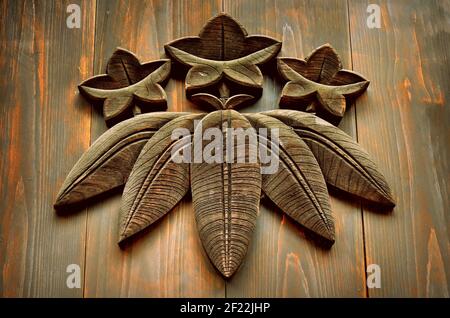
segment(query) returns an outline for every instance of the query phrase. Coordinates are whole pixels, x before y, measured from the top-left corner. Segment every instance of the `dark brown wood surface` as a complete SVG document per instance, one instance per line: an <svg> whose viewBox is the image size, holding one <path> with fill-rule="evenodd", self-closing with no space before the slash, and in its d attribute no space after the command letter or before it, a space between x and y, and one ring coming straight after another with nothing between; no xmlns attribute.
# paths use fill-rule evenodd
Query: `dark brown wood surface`
<svg viewBox="0 0 450 318"><path fill-rule="evenodd" d="M379 264L384 274L381 289L369 289L369 296L376 297L406 296L411 297L449 297L450 279L449 233L450 217L449 187L450 89L449 71L450 45L450 3L446 1L380 1L382 20L381 29L368 29L360 22L369 2L350 1L350 22L352 45L353 67L372 80L373 85L368 93L357 101L358 141L377 161L381 170L386 172L388 181L394 193L397 204L393 214L387 214L367 206L363 208L367 263Z"/></svg>
<svg viewBox="0 0 450 318"><path fill-rule="evenodd" d="M1 37L1 63L0 150L0 220L1 224L0 237L1 295L9 297L20 296L47 296L82 297L83 289L67 289L66 284L66 267L70 264L77 264L84 268L86 241L86 210L70 216L57 215L51 206L57 192L68 171L88 147L90 142L91 106L80 97L76 90L77 84L87 76L91 76L93 61L89 56L94 43L95 13L95 2L83 3L81 13L83 29L67 29L66 24L66 8L69 3L77 3L77 1L42 1L36 2L2 1L0 5Z"/></svg>
<svg viewBox="0 0 450 318"><path fill-rule="evenodd" d="M20 296L113 297L141 296L146 297L180 296L191 297L288 297L341 296L354 297L429 296L448 297L450 285L449 226L449 142L450 130L449 97L450 1L376 1L381 7L381 29L369 29L366 24L368 1L283 1L233 0L198 1L1 1L0 5L0 64L3 72L0 83L0 295L6 297ZM93 204L58 214L53 210L53 203L66 176L81 155L107 128L101 114L79 96L77 84L94 75L104 73L107 61L118 46L134 52L142 62L162 58L164 44L183 36L196 36L207 20L222 11L232 15L252 34L261 34L283 41L281 56L304 58L316 47L329 42L341 56L344 68L353 69L371 81L371 87L348 110L339 127L356 139L369 153L387 179L398 205L392 213L331 190L331 209L335 218L336 242L331 249L321 247L298 225L273 205L263 200L247 256L235 276L226 282L209 262L197 232L191 199L187 197L170 213L121 247L117 245L121 196L113 193ZM245 113L276 109L282 86L281 79L264 77L262 98L254 105L239 110ZM167 83L168 110L199 112L199 108L185 98L183 78L179 76ZM81 29L67 29L66 8L69 3L81 3ZM81 289L66 288L66 266L77 263L82 269ZM370 264L379 264L381 269L381 289L366 289L366 266Z"/></svg>
<svg viewBox="0 0 450 318"><path fill-rule="evenodd" d="M86 255L86 275L84 296L89 297L101 297L105 296L118 297L138 296L153 297L178 297L189 295L196 297L223 297L225 294L223 281L208 260L198 236L190 197L186 197L173 211L150 228L137 235L120 249L117 244L118 223L121 201L120 194L89 207L88 216ZM88 57L95 60L93 75L103 73L108 58L118 46L134 51L142 61L158 59L164 52L163 46L172 40L184 36L197 34L207 20L220 12L220 2L206 1L187 2L183 1L99 1L97 7L96 39L95 51ZM169 111L200 111L185 98L183 80L170 80L166 87ZM107 129L100 114L95 113L93 117L92 142ZM192 14L192 7L199 8Z"/></svg>
<svg viewBox="0 0 450 318"><path fill-rule="evenodd" d="M336 234L339 238L331 249L320 248L313 240L306 238L301 228L271 205L262 205L256 227L254 239L245 263L234 279L227 283L227 295L234 297L244 296L289 297L339 296L360 297L365 296L365 280L363 235L359 202L352 203L343 199L334 197L331 201L331 208L335 217ZM339 52L345 68L351 69L351 56L346 3L341 1L282 1L278 2L250 1L224 1L224 10L245 26L249 33L266 35L283 41L283 46L280 56L291 57L304 57L315 48L325 43L329 43ZM250 107L248 111L270 110L278 107L278 101L281 91L281 82L265 77L262 99L255 105ZM340 126L351 135L355 135L355 120L351 106Z"/></svg>

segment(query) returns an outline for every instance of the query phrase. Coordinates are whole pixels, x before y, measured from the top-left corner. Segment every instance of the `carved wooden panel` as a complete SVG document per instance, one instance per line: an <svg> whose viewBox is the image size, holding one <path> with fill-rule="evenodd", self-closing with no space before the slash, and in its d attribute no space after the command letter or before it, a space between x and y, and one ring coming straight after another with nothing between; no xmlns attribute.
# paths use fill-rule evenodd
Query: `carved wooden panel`
<svg viewBox="0 0 450 318"><path fill-rule="evenodd" d="M244 28L228 15L220 14L209 21L197 37L186 37L167 44L165 49L177 69L181 64L188 69L185 81L186 95L206 111L214 108L213 112L196 114L169 112L150 112L166 106L166 96L161 85L171 76L171 61L163 60L141 64L134 54L119 48L108 62L107 73L87 80L78 87L87 98L100 102L107 124L116 124L97 140L83 155L69 174L60 191L55 206L59 209L72 204L79 203L125 184L122 200L119 238L120 242L141 231L165 215L191 190L199 236L208 257L224 277L231 277L242 263L251 241L258 214L260 196L262 192L286 214L331 246L335 239L335 227L329 201L327 184L359 197L387 206L394 206L394 200L386 180L365 151L345 133L324 119L336 122L344 115L347 99L358 97L367 87L369 82L354 72L343 70L339 57L331 46L325 45L317 49L307 59L278 58L278 71L287 81L280 98L281 106L304 110L290 110L282 109L253 114L242 114L233 109L253 101L261 94L263 77L259 66L275 58L281 47L281 42L264 36L248 36ZM207 138L200 139L200 149L195 144L197 134L201 136L211 127L220 132L222 148L213 148ZM229 134L230 128L249 129L254 133L242 147L229 142L235 137ZM194 160L206 150L221 158L227 158L229 152L237 154L236 163L225 160L212 162ZM276 170L270 173L263 173L263 151L276 156L279 162ZM172 154L176 151L190 154L191 162L177 162ZM175 140L172 133L178 129L187 133ZM262 131L278 132L265 135ZM258 143L250 143L253 136ZM123 121L128 116L135 116Z"/></svg>

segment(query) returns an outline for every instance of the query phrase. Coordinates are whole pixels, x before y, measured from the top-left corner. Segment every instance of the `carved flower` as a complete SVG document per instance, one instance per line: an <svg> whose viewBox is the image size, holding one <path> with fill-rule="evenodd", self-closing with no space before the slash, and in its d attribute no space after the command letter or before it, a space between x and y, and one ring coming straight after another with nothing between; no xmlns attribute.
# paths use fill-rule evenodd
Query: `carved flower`
<svg viewBox="0 0 450 318"><path fill-rule="evenodd" d="M354 72L342 69L342 64L339 57L333 48L328 43L314 50L305 60L290 58L278 58L278 69L280 73L285 79L289 81L284 87L280 101L280 105L286 107L299 108L302 110L306 109L332 122L338 122L344 114L346 107L346 100L350 98L355 98L362 94L370 83L360 75Z"/></svg>
<svg viewBox="0 0 450 318"><path fill-rule="evenodd" d="M265 63L277 55L281 47L281 43L271 38L262 36L247 36L246 30L227 14L220 14L209 21L203 28L198 37L187 37L176 40L166 45L165 50L174 59L190 68L186 78L186 89L188 96L194 91L215 85L225 78L236 85L260 90L263 80L262 73L257 66Z"/></svg>
<svg viewBox="0 0 450 318"><path fill-rule="evenodd" d="M97 75L83 82L79 86L80 92L89 99L93 101L100 101L103 106L103 114L106 122L110 125L118 122L144 110L145 111L154 111L167 109L166 94L160 84L164 82L168 77L170 73L170 60L161 60L149 62L141 64L134 54L124 49L118 48L109 59L106 70L107 74Z"/></svg>
<svg viewBox="0 0 450 318"><path fill-rule="evenodd" d="M232 109L241 103L253 99L252 95L246 93L248 89L261 89L262 75L257 65L266 62L278 53L281 43L267 37L247 36L243 28L228 15L219 15L208 22L198 37L190 37L175 41L166 46L166 51L175 59L191 67L186 79L186 87L188 91L216 86L221 98L205 92L191 95L192 100L212 105L217 110L208 114L161 112L142 114L138 110L135 117L119 123L104 133L82 156L66 178L57 197L55 208L79 203L115 188L125 185L122 198L119 241L127 239L155 222L173 209L190 189L192 196L195 216L199 235L205 250L215 267L226 277L230 277L239 267L247 251L256 222L262 192L290 217L332 244L335 236L334 223L331 213L327 184L362 198L390 206L395 204L386 181L364 150L340 129L312 114L294 110L277 110L253 114L241 114ZM359 94L369 84L357 74L343 70L337 56L328 45L316 50L306 61L282 58L277 63L281 73L290 82L284 87L282 101L305 102L317 112L324 111L338 116L344 113L346 97ZM108 64L107 75L97 76L83 83L79 90L89 97L103 101L105 118L109 120L124 115L133 105L165 103L165 93L159 85L169 74L171 64L164 60L141 65L135 56L125 50L117 50ZM234 134L229 132L231 128L252 130L244 145L234 142ZM177 162L173 156L174 152L191 154L190 162ZM245 87L245 94L231 95L228 84ZM262 173L267 163L267 154L277 163L269 173ZM213 162L200 159L207 149L216 158ZM207 131L219 132L219 136L204 137ZM174 137L173 132L183 130L185 135ZM211 146L212 139L222 144L217 148ZM228 153L237 155L228 161Z"/></svg>

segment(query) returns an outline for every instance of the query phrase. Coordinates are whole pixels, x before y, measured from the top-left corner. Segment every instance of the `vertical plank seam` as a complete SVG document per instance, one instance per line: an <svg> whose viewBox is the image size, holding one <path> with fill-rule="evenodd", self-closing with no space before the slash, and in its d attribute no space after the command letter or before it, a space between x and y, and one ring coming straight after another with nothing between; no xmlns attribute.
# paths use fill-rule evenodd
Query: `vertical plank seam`
<svg viewBox="0 0 450 318"><path fill-rule="evenodd" d="M368 298L370 297L367 285L367 257L365 232L364 219L364 213L362 205L361 200L359 200L359 208L361 215L362 236L363 240L363 250L364 266L363 270L364 274L365 297ZM347 7L347 11L348 31L349 35L350 55L350 59L351 69L354 70L353 59L352 33L351 32L350 9L350 0L346 0ZM356 140L358 143L359 139L358 129L357 110L357 103L355 100L354 105L354 112L355 116L354 116Z"/></svg>
<svg viewBox="0 0 450 318"><path fill-rule="evenodd" d="M226 279L224 282L224 298L228 298L227 291L227 286L228 282ZM221 13L224 13L225 11L225 5L224 1L226 0L221 0ZM224 54L223 51L223 47L222 50L222 54ZM222 32L223 30L223 25L222 27ZM222 37L223 39L223 34Z"/></svg>
<svg viewBox="0 0 450 318"><path fill-rule="evenodd" d="M85 236L84 253L83 276L83 283L82 298L86 298L86 280L87 258L88 232L89 213L89 206L85 210L86 215L85 220ZM94 29L93 34L93 38L92 40L93 44L94 58L96 54L96 34L97 12L97 0L95 0L94 3L93 26ZM93 144L92 143L92 131L93 111L93 107L90 107L89 135L89 145ZM93 60L92 65L92 75L96 74L95 73L95 60Z"/></svg>

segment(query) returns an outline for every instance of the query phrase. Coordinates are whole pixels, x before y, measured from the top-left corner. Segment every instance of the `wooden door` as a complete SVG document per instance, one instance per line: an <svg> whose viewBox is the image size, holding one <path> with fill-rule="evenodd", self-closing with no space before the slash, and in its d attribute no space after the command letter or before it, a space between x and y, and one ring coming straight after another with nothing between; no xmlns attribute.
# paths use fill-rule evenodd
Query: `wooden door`
<svg viewBox="0 0 450 318"><path fill-rule="evenodd" d="M449 1L282 0L262 1L258 0L90 1L4 1L0 2L1 41L0 124L0 294L4 297L402 297L448 297L450 284L449 225L449 161L450 111L448 105L450 86L450 5ZM387 213L333 191L331 203L336 223L336 242L331 249L324 249L304 235L303 230L270 203L261 206L252 243L243 265L231 280L224 280L214 269L203 250L197 233L190 197L186 197L172 212L120 249L117 244L120 195L116 194L95 202L87 208L57 215L52 207L58 190L68 172L84 151L107 129L101 116L78 93L77 84L93 75L103 73L109 57L118 46L134 51L143 61L158 59L163 53L163 45L176 38L197 34L207 20L220 12L227 12L240 22L250 34L263 34L283 41L281 56L303 57L320 45L330 42L341 56L345 68L355 70L371 80L370 88L347 112L340 126L368 151L386 177L394 193L397 205L392 213ZM169 111L200 111L185 97L182 78L170 79L166 87ZM282 84L276 79L265 77L263 94L259 102L241 111L254 112L277 108ZM366 268L373 263L380 266L382 288L368 288ZM80 288L67 288L67 268L71 263L80 266L82 281ZM81 10L80 28L67 28L68 4L78 4ZM372 12L368 7L373 2L380 8L381 28L369 28L366 21Z"/></svg>

